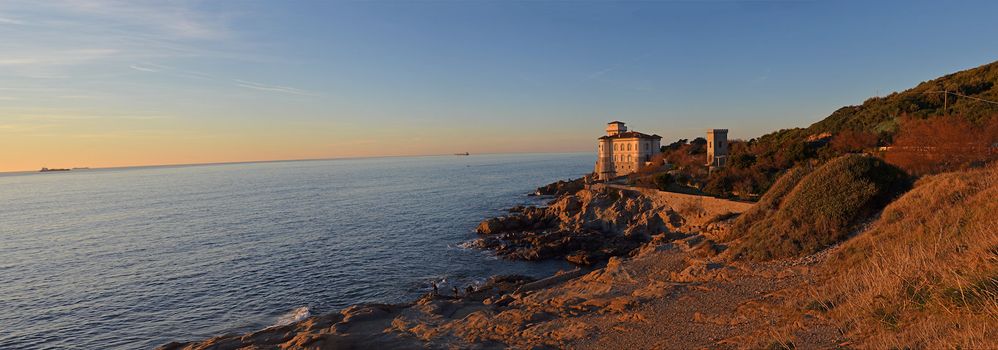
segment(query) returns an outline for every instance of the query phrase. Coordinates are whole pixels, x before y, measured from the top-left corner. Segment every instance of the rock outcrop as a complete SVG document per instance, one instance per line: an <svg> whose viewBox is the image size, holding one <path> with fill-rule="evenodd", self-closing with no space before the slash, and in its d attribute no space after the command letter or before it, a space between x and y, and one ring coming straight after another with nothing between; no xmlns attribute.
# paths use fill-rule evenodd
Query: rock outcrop
<svg viewBox="0 0 998 350"><path fill-rule="evenodd" d="M493 250L501 257L522 260L564 259L579 265L591 265L614 256L626 255L656 235L678 234L688 230L687 219L667 202L637 192L606 188L596 189L582 189L570 194L564 195L551 202L548 207L517 207L510 210L511 215L483 220L476 230L482 236L470 245L474 247Z"/></svg>
<svg viewBox="0 0 998 350"><path fill-rule="evenodd" d="M570 180L562 180L537 188L536 191L531 195L542 196L556 196L556 197L569 194L573 194L583 189L590 178L590 176L586 176L578 179Z"/></svg>
<svg viewBox="0 0 998 350"><path fill-rule="evenodd" d="M279 349L368 349L372 348L395 349L423 348L425 339L388 331L399 327L412 317L418 317L424 324L412 326L406 333L433 333L432 329L427 327L428 321L459 318L481 310L495 310L510 302L509 294L535 280L524 276L506 276L494 276L481 286L457 295L439 294L435 292L427 293L413 303L403 304L363 304L351 306L339 312L309 318L289 325L273 327L242 335L225 335L198 342L172 342L161 346L157 350L178 350Z"/></svg>

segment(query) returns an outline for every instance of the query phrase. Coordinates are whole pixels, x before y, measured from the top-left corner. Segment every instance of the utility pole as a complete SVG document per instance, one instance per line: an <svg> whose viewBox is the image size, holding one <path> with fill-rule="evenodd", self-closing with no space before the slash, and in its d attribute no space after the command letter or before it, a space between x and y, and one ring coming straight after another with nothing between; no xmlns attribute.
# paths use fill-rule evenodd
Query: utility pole
<svg viewBox="0 0 998 350"><path fill-rule="evenodd" d="M948 116L948 91L944 89L943 91L944 95L944 116Z"/></svg>

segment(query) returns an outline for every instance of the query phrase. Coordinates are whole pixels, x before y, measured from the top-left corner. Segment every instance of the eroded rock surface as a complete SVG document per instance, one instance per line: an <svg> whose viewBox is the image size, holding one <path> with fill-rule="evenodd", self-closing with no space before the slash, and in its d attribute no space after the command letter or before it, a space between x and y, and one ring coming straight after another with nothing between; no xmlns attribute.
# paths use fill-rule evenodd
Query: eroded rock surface
<svg viewBox="0 0 998 350"><path fill-rule="evenodd" d="M572 180L562 180L537 188L533 195L540 196L560 196L574 193L583 189L586 182L592 179L588 176Z"/></svg>
<svg viewBox="0 0 998 350"><path fill-rule="evenodd" d="M496 251L498 255L506 258L524 260L563 259L579 265L589 265L605 261L610 257L627 255L642 244L660 234L675 237L698 229L704 215L711 213L694 212L683 214L675 203L633 191L603 188L599 189L585 189L557 198L547 207L514 207L509 216L487 219L478 226L477 232L482 236L470 246Z"/></svg>

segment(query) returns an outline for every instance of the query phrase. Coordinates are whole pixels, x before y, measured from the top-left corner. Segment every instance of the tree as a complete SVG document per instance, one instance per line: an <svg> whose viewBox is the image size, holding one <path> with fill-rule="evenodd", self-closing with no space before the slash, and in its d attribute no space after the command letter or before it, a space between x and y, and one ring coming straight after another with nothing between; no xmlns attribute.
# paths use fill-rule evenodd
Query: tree
<svg viewBox="0 0 998 350"><path fill-rule="evenodd" d="M697 138L690 142L689 154L693 155L695 154L706 153L706 148L707 140L701 137L697 137Z"/></svg>
<svg viewBox="0 0 998 350"><path fill-rule="evenodd" d="M889 162L898 166L915 175L923 175L956 170L970 166L992 161L998 159L998 116L994 116L977 125L962 116L952 115L923 119L908 117L902 119L899 132L893 144L888 148L885 157Z"/></svg>
<svg viewBox="0 0 998 350"><path fill-rule="evenodd" d="M739 153L741 154L736 154L730 157L729 162L729 166L734 168L741 169L748 168L755 164L756 158L755 156L750 154L744 153Z"/></svg>
<svg viewBox="0 0 998 350"><path fill-rule="evenodd" d="M851 130L846 130L834 136L830 144L830 149L838 155L848 153L856 153L877 147L878 135L870 132Z"/></svg>
<svg viewBox="0 0 998 350"><path fill-rule="evenodd" d="M661 146L661 152L664 153L677 150L688 143L688 139L680 139L678 140L665 146Z"/></svg>
<svg viewBox="0 0 998 350"><path fill-rule="evenodd" d="M674 182L673 177L668 173L661 173L655 177L655 183L658 189L664 191L668 189L668 186Z"/></svg>

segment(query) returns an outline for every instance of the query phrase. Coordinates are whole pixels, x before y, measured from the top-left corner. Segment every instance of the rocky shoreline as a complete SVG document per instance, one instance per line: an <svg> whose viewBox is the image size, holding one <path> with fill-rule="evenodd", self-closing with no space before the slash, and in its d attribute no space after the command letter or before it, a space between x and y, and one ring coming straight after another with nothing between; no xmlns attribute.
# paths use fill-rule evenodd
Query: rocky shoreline
<svg viewBox="0 0 998 350"><path fill-rule="evenodd" d="M656 203L644 196L616 191L598 191L582 188L572 192L565 192L546 207L517 207L510 209L510 215L484 220L476 230L481 237L472 243L473 247L490 250L505 258L532 261L550 259L564 259L574 264L587 266L606 261L609 257L626 255L655 236L675 232L683 225L685 220L677 213Z"/></svg>
<svg viewBox="0 0 998 350"><path fill-rule="evenodd" d="M669 292L666 284L650 284L656 290L634 291L610 297L605 294L636 282L629 276L627 284L614 279L635 260L667 251L675 255L673 273L686 279L714 275L715 266L707 262L689 263L680 257L690 253L716 255L720 250L704 236L730 226L731 212L718 208L706 209L692 201L687 203L672 197L586 184L581 180L555 183L538 189L537 194L557 193L546 207L531 206L510 208L509 215L484 220L477 228L479 237L469 246L489 250L504 258L526 260L563 259L577 265L598 267L565 271L538 281L522 276L495 276L482 286L463 290L430 292L412 303L355 305L336 313L312 317L299 322L241 335L225 335L202 341L166 344L160 349L307 348L311 349L394 348L559 348L586 338L592 330L588 325L572 320L582 316L622 313L649 297ZM735 203L733 208L740 211L749 205ZM586 291L594 288L602 292L589 296Z"/></svg>

